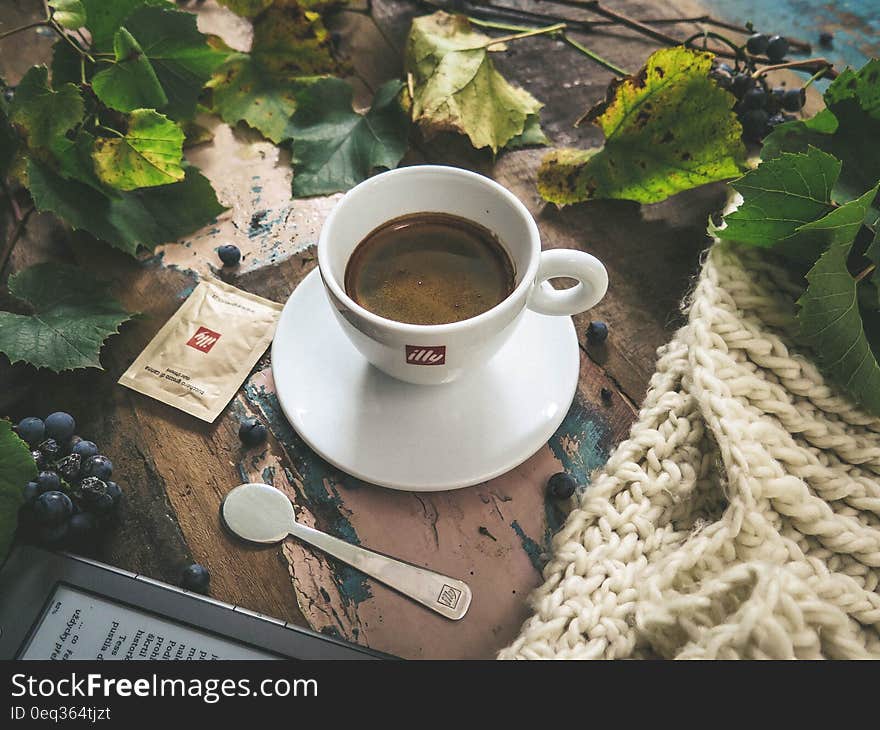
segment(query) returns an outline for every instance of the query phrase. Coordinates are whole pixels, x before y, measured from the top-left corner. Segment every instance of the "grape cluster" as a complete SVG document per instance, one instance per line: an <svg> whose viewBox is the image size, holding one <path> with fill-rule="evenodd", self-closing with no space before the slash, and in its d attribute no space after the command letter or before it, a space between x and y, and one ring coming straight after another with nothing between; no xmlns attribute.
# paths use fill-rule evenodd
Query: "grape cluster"
<svg viewBox="0 0 880 730"><path fill-rule="evenodd" d="M27 483L22 490L24 504L20 513L19 526L24 537L47 547L56 548L74 547L89 548L95 544L105 528L112 523L122 496L122 489L112 479L113 466L111 460L100 453L96 444L75 434L76 425L72 415L57 411L46 418L26 417L14 427L19 436L28 443L39 472L35 480Z"/></svg>
<svg viewBox="0 0 880 730"><path fill-rule="evenodd" d="M770 87L763 75L757 75L753 55L766 54L770 61L775 63L783 60L788 51L788 43L784 37L776 35L770 36L755 32L746 42L745 49L748 53L743 54L733 66L715 59L710 76L719 86L733 93L737 100L735 109L743 130L743 139L752 142L759 142L779 124L796 119L793 113L801 110L806 100L805 88Z"/></svg>

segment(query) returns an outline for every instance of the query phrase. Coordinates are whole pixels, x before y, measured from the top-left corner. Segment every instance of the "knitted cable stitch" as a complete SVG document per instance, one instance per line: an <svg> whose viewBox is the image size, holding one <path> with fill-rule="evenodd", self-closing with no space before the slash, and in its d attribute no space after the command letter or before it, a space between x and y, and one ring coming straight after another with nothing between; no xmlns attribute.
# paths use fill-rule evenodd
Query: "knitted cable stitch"
<svg viewBox="0 0 880 730"><path fill-rule="evenodd" d="M796 286L786 271L755 252L717 242L709 251L690 303L687 323L659 353L658 365L638 419L553 540L553 556L544 571L545 582L532 597L534 612L513 644L500 653L500 658L880 658L880 419L867 415L825 380L810 360L794 348Z"/></svg>

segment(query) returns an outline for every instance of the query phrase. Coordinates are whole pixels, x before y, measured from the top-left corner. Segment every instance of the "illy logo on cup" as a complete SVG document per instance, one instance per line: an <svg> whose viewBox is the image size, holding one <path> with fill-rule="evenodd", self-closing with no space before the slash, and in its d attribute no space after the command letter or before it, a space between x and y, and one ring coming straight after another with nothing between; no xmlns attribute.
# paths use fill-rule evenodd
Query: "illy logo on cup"
<svg viewBox="0 0 880 730"><path fill-rule="evenodd" d="M405 350L406 360L408 364L419 365L445 365L446 346L420 346L406 345Z"/></svg>
<svg viewBox="0 0 880 730"><path fill-rule="evenodd" d="M191 347L205 353L209 352L222 335L205 327L200 327L186 344Z"/></svg>

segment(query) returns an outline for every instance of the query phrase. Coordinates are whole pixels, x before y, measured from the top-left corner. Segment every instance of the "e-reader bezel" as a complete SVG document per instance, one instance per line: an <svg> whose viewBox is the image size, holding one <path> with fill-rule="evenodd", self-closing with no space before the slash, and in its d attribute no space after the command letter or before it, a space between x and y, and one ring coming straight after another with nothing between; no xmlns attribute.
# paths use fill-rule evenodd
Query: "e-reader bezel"
<svg viewBox="0 0 880 730"><path fill-rule="evenodd" d="M30 546L18 546L0 570L0 659L15 659L23 653L45 613L49 600L61 584L144 613L255 648L282 659L374 659L391 657L325 635L145 577L77 556L50 552Z"/></svg>

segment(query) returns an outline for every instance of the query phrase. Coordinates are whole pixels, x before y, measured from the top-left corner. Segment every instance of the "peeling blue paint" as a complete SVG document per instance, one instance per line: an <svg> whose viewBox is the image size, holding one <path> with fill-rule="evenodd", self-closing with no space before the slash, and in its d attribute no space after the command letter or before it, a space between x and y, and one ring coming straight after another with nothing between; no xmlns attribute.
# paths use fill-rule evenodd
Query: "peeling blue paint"
<svg viewBox="0 0 880 730"><path fill-rule="evenodd" d="M565 471L575 478L580 485L589 485L591 475L596 469L604 465L609 455L611 431L602 413L591 405L584 403L577 397L562 423L550 440L549 445L554 454L561 462ZM563 440L567 438L577 444L576 452L572 453L564 447Z"/></svg>
<svg viewBox="0 0 880 730"><path fill-rule="evenodd" d="M177 295L177 299L185 299L191 295L195 288L197 284L195 283L191 283L179 291Z"/></svg>
<svg viewBox="0 0 880 730"><path fill-rule="evenodd" d="M544 551L541 545L528 536L515 519L510 526L519 538L523 549L526 553L533 567L540 573L544 566L543 556Z"/></svg>
<svg viewBox="0 0 880 730"><path fill-rule="evenodd" d="M267 466L261 471L261 476L263 483L268 484L274 486L275 470L274 466Z"/></svg>
<svg viewBox="0 0 880 730"><path fill-rule="evenodd" d="M262 386L256 387L249 382L245 385L244 393L249 403L262 413L274 435L286 452L296 471L297 478L286 469L288 480L298 494L297 502L307 507L314 516L319 527L352 544L361 544L356 531L345 513L343 501L336 486L340 481L348 482L354 478L342 474L310 450L289 424L283 414L275 393L269 392ZM336 583L344 603L356 605L372 596L367 577L359 571L349 566L334 562Z"/></svg>

